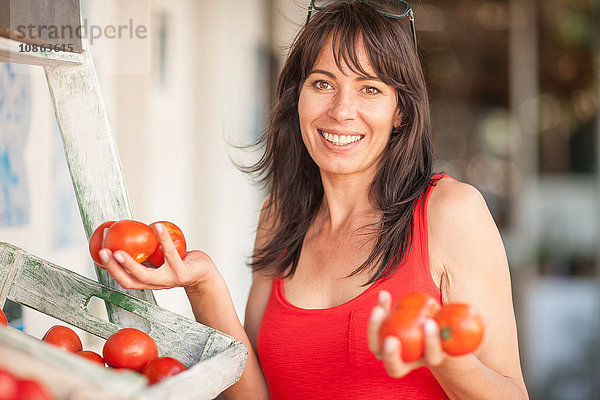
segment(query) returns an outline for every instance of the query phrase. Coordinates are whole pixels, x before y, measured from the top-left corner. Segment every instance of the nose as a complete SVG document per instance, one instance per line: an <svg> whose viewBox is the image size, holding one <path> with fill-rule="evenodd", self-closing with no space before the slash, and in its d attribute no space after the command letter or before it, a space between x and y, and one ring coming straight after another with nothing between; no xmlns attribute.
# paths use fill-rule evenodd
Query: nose
<svg viewBox="0 0 600 400"><path fill-rule="evenodd" d="M354 99L350 90L340 90L332 97L332 102L329 109L328 115L332 118L338 121L343 121L347 120L354 119L356 115L356 105Z"/></svg>

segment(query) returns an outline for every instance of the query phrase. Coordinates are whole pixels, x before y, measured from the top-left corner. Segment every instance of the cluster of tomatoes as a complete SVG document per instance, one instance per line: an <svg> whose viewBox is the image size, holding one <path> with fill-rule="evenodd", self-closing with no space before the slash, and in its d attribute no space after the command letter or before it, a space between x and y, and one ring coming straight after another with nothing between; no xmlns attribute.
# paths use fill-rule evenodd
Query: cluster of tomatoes
<svg viewBox="0 0 600 400"><path fill-rule="evenodd" d="M79 355L103 366L107 365L116 370L129 370L141 373L146 376L150 384L154 384L187 369L182 363L172 357L158 357L158 351L156 343L148 334L134 328L124 328L111 335L104 344L102 356L92 351L83 351L80 337L71 329L64 326L57 325L50 328L44 336L42 340L59 348Z"/></svg>
<svg viewBox="0 0 600 400"><path fill-rule="evenodd" d="M160 267L164 262L164 255L162 246L157 239L156 230L156 224L162 224L170 235L179 255L183 258L186 253L186 243L185 238L181 230L173 223L166 221L158 221L149 225L135 220L122 220L118 221L106 221L97 227L90 238L89 245L89 249L92 259L102 268L102 261L99 256L100 249L106 248L112 251L121 250L126 252L139 263L145 263L145 265L153 267Z"/></svg>
<svg viewBox="0 0 600 400"><path fill-rule="evenodd" d="M81 340L75 331L68 327L59 325L50 327L41 340L62 350L76 354L102 366L107 365L117 371L126 370L133 371L143 374L151 385L182 372L186 369L185 365L172 357L158 357L158 348L151 336L139 330L132 328L125 328L116 332L108 338L103 347L102 356L94 351L84 350ZM18 379L7 371L0 370L0 400L50 400L51 398L45 388L35 381ZM0 326L7 326L7 319L4 313L0 309Z"/></svg>
<svg viewBox="0 0 600 400"><path fill-rule="evenodd" d="M381 342L388 336L395 336L401 341L401 356L403 361L410 362L420 359L424 353L424 324L426 319L433 318L439 326L442 349L449 355L458 356L473 352L481 343L484 331L484 326L481 316L474 307L463 303L452 303L441 306L437 300L427 294L419 293L411 293L401 298L396 304L393 310L380 328L379 335Z"/></svg>

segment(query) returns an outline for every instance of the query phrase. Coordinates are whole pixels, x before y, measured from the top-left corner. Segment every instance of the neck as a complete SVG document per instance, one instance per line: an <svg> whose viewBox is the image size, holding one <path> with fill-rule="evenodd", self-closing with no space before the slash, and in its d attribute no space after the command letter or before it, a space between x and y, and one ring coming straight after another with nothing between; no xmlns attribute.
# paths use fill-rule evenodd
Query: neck
<svg viewBox="0 0 600 400"><path fill-rule="evenodd" d="M370 188L373 176L338 175L332 175L321 172L324 191L324 198L320 213L324 218L324 222L328 223L331 232L343 232L349 230L353 230L368 223L372 222L374 217L378 214L378 210L369 198Z"/></svg>

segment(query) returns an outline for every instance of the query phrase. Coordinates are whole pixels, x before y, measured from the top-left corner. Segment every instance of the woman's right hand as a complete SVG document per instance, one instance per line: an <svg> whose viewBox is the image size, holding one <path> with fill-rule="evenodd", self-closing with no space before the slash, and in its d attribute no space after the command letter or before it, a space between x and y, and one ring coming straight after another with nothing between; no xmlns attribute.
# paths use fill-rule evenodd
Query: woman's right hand
<svg viewBox="0 0 600 400"><path fill-rule="evenodd" d="M162 224L156 224L156 231L159 242L163 247L165 262L160 268L147 267L137 262L125 251L119 250L113 253L108 249L104 248L100 250L99 254L105 268L116 281L125 289L149 289L154 290L181 287L192 290L201 290L218 272L215 265L207 254L197 250L188 252L182 260L177 251L170 235Z"/></svg>

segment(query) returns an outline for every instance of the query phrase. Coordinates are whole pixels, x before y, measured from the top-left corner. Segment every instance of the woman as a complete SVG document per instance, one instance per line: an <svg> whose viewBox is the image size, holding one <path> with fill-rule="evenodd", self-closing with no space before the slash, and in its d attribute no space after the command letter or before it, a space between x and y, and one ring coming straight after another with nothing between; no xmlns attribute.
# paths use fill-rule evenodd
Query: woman
<svg viewBox="0 0 600 400"><path fill-rule="evenodd" d="M247 171L259 173L270 191L259 221L253 263L253 282L248 300L244 328L237 317L224 280L207 254L192 250L181 260L164 228L157 232L166 252L166 264L155 270L142 267L123 252L101 251L106 268L124 288L157 289L184 286L198 321L240 339L249 348L248 363L241 379L224 393L225 398L323 399L527 399L520 366L508 267L501 239L480 193L470 186L441 175L432 175L431 131L426 87L413 40L398 20L369 3L337 2L314 14L295 41L278 81L278 100L263 140L266 150L261 160ZM401 362L399 341L391 337L379 344L377 332L394 299L414 290L430 294L443 302L466 302L478 308L487 323L484 341L473 355L449 357L441 349L438 326L431 320L426 325L425 357L413 363Z"/></svg>

